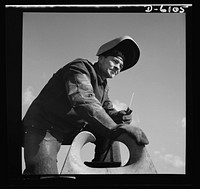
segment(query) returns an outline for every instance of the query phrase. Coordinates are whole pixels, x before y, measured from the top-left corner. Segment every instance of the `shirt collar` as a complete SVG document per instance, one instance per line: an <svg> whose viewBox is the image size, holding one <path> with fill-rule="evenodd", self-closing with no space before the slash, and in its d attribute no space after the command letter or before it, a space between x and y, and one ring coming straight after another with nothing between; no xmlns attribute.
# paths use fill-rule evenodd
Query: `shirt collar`
<svg viewBox="0 0 200 189"><path fill-rule="evenodd" d="M103 80L101 76L101 71L100 71L98 62L94 64L94 68L97 74L98 80L99 83L102 84L106 85L107 84L107 80L105 79Z"/></svg>

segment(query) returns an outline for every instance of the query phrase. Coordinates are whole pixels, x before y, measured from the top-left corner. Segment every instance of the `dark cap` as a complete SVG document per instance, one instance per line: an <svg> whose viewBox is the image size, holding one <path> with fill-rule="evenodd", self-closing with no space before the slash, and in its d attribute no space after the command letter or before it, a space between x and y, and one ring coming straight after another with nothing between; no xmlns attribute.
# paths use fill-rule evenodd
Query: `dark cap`
<svg viewBox="0 0 200 189"><path fill-rule="evenodd" d="M136 64L138 60L140 55L140 51L138 46L134 40L131 37L127 36L123 36L110 41L104 44L99 48L97 54L95 55L99 56L101 55L108 54L105 52L111 52L114 50L116 50L122 53L122 54L125 58L124 59L124 65L121 71L122 71L126 70L132 67Z"/></svg>
<svg viewBox="0 0 200 189"><path fill-rule="evenodd" d="M121 57L122 60L125 61L125 55L124 57L123 53L116 49L113 49L109 50L101 54L101 56L103 56L107 57L108 56Z"/></svg>

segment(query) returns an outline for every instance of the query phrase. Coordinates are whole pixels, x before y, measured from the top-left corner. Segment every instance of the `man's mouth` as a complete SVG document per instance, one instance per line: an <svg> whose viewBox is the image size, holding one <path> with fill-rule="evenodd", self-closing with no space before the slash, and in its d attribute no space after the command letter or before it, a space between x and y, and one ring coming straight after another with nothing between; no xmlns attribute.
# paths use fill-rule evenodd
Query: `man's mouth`
<svg viewBox="0 0 200 189"><path fill-rule="evenodd" d="M117 74L115 70L110 70L110 72L112 75L116 75Z"/></svg>
<svg viewBox="0 0 200 189"><path fill-rule="evenodd" d="M117 75L119 73L115 70L111 69L111 74Z"/></svg>

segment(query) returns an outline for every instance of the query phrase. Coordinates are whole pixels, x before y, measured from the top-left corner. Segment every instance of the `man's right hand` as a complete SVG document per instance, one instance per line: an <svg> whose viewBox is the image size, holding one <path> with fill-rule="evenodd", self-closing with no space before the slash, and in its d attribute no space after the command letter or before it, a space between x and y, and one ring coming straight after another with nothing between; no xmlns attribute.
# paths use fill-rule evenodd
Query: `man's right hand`
<svg viewBox="0 0 200 189"><path fill-rule="evenodd" d="M134 125L126 124L119 124L117 128L111 131L111 136L112 140L115 140L120 134L125 133L129 134L131 137L135 139L137 144L140 145L145 145L149 144L149 142L144 132L138 127L132 126Z"/></svg>

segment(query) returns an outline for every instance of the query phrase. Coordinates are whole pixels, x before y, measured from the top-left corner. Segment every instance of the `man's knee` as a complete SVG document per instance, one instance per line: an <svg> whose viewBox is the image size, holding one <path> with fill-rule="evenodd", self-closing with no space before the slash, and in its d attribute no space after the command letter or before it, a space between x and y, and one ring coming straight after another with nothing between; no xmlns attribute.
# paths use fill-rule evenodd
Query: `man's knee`
<svg viewBox="0 0 200 189"><path fill-rule="evenodd" d="M26 170L25 168L24 174L56 174L58 173L57 166L57 154L60 148L61 144L60 142L59 142L47 131L42 140L41 139L42 136L37 134L38 133L32 133L28 134L27 132L27 138L25 141L25 146L24 150L25 158ZM32 136L28 138L28 135Z"/></svg>
<svg viewBox="0 0 200 189"><path fill-rule="evenodd" d="M57 164L57 160L55 158L49 157L35 157L35 158L26 162L26 168L24 172L24 174L58 174Z"/></svg>

